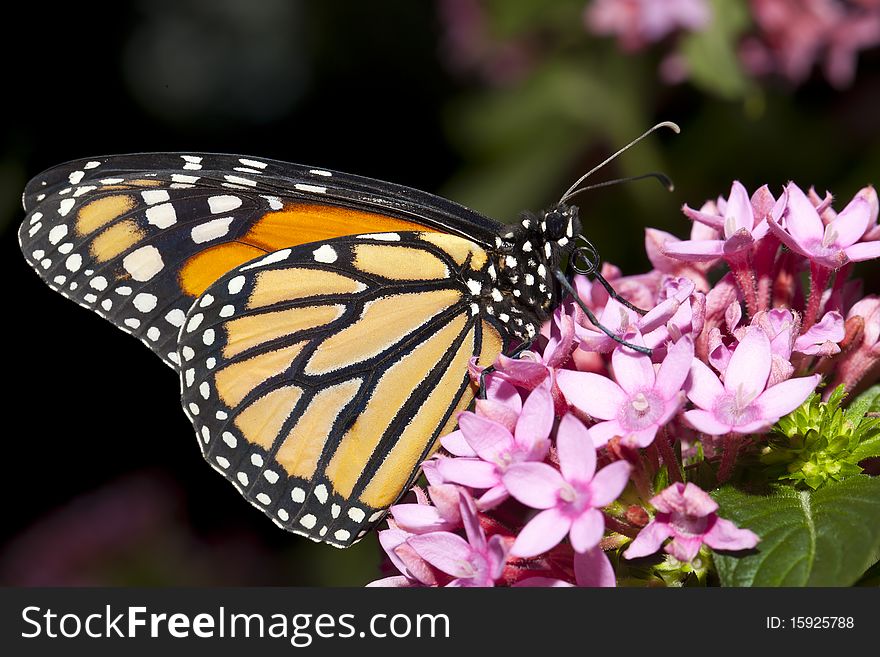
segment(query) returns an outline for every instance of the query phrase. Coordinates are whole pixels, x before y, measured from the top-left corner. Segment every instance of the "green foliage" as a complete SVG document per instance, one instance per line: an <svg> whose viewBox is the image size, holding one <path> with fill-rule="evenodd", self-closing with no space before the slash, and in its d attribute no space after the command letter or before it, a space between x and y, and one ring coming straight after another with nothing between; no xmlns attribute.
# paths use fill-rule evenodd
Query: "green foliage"
<svg viewBox="0 0 880 657"><path fill-rule="evenodd" d="M724 0L712 0L713 20L705 30L689 33L683 37L680 50L686 61L693 83L706 90L728 100L744 97L750 88L750 84L742 69L736 51L739 39L749 25L749 15L747 7L743 4Z"/></svg>
<svg viewBox="0 0 880 657"><path fill-rule="evenodd" d="M849 586L857 582L880 555L880 479L858 475L839 482L832 482L815 491L796 490L790 486L777 485L769 494L750 494L728 485L712 494L719 505L719 515L757 533L762 538L756 549L746 555L716 554L715 561L722 586Z"/></svg>
<svg viewBox="0 0 880 657"><path fill-rule="evenodd" d="M839 481L862 472L859 462L867 458L880 455L880 418L866 417L880 402L880 386L875 386L861 395L845 411L839 407L846 394L842 386L834 391L827 402L822 402L819 394L814 394L800 407L777 423L760 458L767 467L766 473L773 479L793 481L796 486L815 490L833 481Z"/></svg>

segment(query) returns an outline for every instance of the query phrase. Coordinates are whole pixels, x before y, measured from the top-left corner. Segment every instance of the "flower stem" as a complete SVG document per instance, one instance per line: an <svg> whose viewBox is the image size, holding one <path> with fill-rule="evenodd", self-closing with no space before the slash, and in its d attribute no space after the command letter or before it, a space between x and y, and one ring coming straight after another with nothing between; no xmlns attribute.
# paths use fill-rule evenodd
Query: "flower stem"
<svg viewBox="0 0 880 657"><path fill-rule="evenodd" d="M680 464L673 449L668 435L664 427L659 433L653 444L657 445L661 457L667 468L670 478L672 482L683 482L683 475Z"/></svg>
<svg viewBox="0 0 880 657"><path fill-rule="evenodd" d="M758 302L755 275L752 266L750 252L746 252L732 256L727 259L728 264L743 295L749 317L753 317L758 312Z"/></svg>
<svg viewBox="0 0 880 657"><path fill-rule="evenodd" d="M732 474L740 448L744 440L744 435L731 433L725 438L721 462L717 474L717 482L719 485L724 483L729 479Z"/></svg>
<svg viewBox="0 0 880 657"><path fill-rule="evenodd" d="M827 285L832 271L811 261L810 266L810 287L808 304L805 311L803 323L801 327L801 333L805 332L816 322L823 293Z"/></svg>

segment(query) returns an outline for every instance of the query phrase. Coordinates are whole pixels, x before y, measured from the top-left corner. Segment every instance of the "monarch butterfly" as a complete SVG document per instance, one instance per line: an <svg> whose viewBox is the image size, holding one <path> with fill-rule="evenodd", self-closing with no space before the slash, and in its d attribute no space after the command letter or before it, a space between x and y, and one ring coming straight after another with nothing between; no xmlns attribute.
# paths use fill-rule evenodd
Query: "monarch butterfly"
<svg viewBox="0 0 880 657"><path fill-rule="evenodd" d="M422 460L432 453L475 394L467 372L472 357L486 366L519 343L529 344L561 299L565 279L558 274L561 261L572 253L581 228L577 208L562 201L539 215L525 213L517 226L504 226L451 201L399 185L333 171L253 157L199 153L148 153L81 159L54 167L30 181L22 195L26 216L18 234L25 259L51 288L137 337L179 374L183 409L194 427L203 456L249 501L286 530L343 548L360 539L410 485Z"/></svg>

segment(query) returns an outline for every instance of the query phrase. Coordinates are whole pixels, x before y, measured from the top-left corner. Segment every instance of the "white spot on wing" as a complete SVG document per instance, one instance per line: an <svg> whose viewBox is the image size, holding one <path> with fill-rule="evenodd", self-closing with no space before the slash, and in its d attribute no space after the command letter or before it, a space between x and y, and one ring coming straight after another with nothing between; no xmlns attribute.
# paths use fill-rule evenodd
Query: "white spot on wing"
<svg viewBox="0 0 880 657"><path fill-rule="evenodd" d="M243 165L260 169L265 169L267 166L267 164L263 162L244 158L240 158L239 161Z"/></svg>
<svg viewBox="0 0 880 657"><path fill-rule="evenodd" d="M158 249L151 245L146 245L127 255L123 260L123 267L131 276L136 281L141 282L145 282L151 279L163 269L164 263Z"/></svg>
<svg viewBox="0 0 880 657"><path fill-rule="evenodd" d="M177 221L176 211L171 203L165 203L151 207L146 210L146 217L149 223L161 229L167 228L175 224Z"/></svg>
<svg viewBox="0 0 880 657"><path fill-rule="evenodd" d="M141 195L144 201L149 205L166 202L170 200L170 194L165 190L149 190L141 192Z"/></svg>
<svg viewBox="0 0 880 657"><path fill-rule="evenodd" d="M313 254L315 261L329 264L334 262L337 260L338 256L335 250L330 245L326 244L313 251Z"/></svg>
<svg viewBox="0 0 880 657"><path fill-rule="evenodd" d="M200 244L222 237L228 234L233 217L224 217L208 221L195 227L191 231L191 237L194 243Z"/></svg>
<svg viewBox="0 0 880 657"><path fill-rule="evenodd" d="M158 300L155 295L147 293L139 293L134 298L132 302L135 307L138 310L143 313L149 313L156 307Z"/></svg>
<svg viewBox="0 0 880 657"><path fill-rule="evenodd" d="M363 239L373 239L375 240L393 242L400 241L401 239L400 235L396 233L380 233L376 234L362 234L357 236L358 238Z"/></svg>
<svg viewBox="0 0 880 657"><path fill-rule="evenodd" d="M68 198L61 201L58 211L59 215L63 216L67 215L74 205L76 201L72 198Z"/></svg>
<svg viewBox="0 0 880 657"><path fill-rule="evenodd" d="M81 170L78 170L71 173L68 178L69 182L74 185L78 184L83 178L85 176L85 172Z"/></svg>
<svg viewBox="0 0 880 657"><path fill-rule="evenodd" d="M208 203L211 214L218 214L228 212L239 208L242 204L242 200L240 197L231 195L216 195L208 198Z"/></svg>
<svg viewBox="0 0 880 657"><path fill-rule="evenodd" d="M228 283L228 290L230 294L238 294L242 289L246 281L246 279L242 274L231 279Z"/></svg>
<svg viewBox="0 0 880 657"><path fill-rule="evenodd" d="M322 194L326 193L326 187L313 185L302 183L296 183L294 186L297 190L302 191L315 193Z"/></svg>
<svg viewBox="0 0 880 657"><path fill-rule="evenodd" d="M272 253L251 264L241 267L239 271L245 271L266 265L284 261L291 254L291 249L283 249Z"/></svg>
<svg viewBox="0 0 880 657"><path fill-rule="evenodd" d="M68 227L65 223L54 227L49 231L48 236L49 241L52 245L56 245L60 241L67 235L68 231Z"/></svg>

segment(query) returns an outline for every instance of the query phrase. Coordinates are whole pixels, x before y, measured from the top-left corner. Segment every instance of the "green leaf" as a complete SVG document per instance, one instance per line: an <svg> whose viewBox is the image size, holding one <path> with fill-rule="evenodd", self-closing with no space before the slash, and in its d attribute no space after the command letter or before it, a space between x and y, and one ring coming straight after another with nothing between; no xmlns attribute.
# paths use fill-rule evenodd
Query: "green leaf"
<svg viewBox="0 0 880 657"><path fill-rule="evenodd" d="M854 399L849 405L846 411L846 416L847 420L857 426L864 417L866 412L880 410L876 407L880 404L880 385L875 385L864 392Z"/></svg>
<svg viewBox="0 0 880 657"><path fill-rule="evenodd" d="M867 568L880 558L880 478L858 475L839 482L830 482L817 491L805 491L779 485L770 495L750 494L728 485L712 494L719 505L719 515L757 533L762 538L756 549L745 555L716 553L716 563L722 586L848 586L858 581Z"/></svg>
<svg viewBox="0 0 880 657"><path fill-rule="evenodd" d="M681 41L681 52L688 64L691 80L697 85L723 98L735 99L743 97L748 90L749 83L740 65L736 49L740 34L748 27L748 10L740 4L723 0L712 0L713 20L706 29L686 35Z"/></svg>

